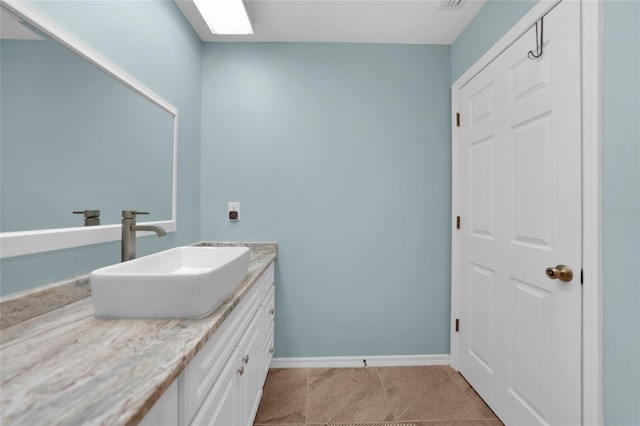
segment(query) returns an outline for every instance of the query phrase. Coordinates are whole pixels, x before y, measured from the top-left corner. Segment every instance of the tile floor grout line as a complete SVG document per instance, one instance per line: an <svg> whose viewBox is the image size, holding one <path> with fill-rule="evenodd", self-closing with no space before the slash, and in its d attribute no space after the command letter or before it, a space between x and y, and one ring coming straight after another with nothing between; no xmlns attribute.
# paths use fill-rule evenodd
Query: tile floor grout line
<svg viewBox="0 0 640 426"><path fill-rule="evenodd" d="M493 414L493 411L477 392L469 382L461 375L461 376L465 381L468 385L468 388L462 391L464 397L468 399L467 400L473 404L473 399L469 396L467 394L468 390L472 390L484 403L487 407ZM488 420L493 420L495 419L490 419L486 417L485 416L480 410L476 408L480 416L480 418L488 423ZM500 419L495 414L494 412L494 416L498 419Z"/></svg>
<svg viewBox="0 0 640 426"><path fill-rule="evenodd" d="M462 392L467 399L469 401L473 402L472 398L467 395L467 391L470 389L481 398L489 410L494 414L495 418L488 418L481 412L477 409L480 415L480 419L484 420L488 425L490 420L494 420L499 419L497 416L484 400L477 392L473 387L460 372L455 370L451 369L451 373L449 370L446 370L450 377L455 384ZM467 385L467 387L463 389L461 385L459 385L456 379L455 375L458 375Z"/></svg>
<svg viewBox="0 0 640 426"><path fill-rule="evenodd" d="M395 421L399 421L398 419L404 415L407 411L411 405L411 403L409 403L401 413L396 416L396 414L394 413L392 413L394 416ZM391 402L387 392L386 387L382 378L378 369L378 374L379 374L382 385L389 402L390 408L391 406Z"/></svg>
<svg viewBox="0 0 640 426"><path fill-rule="evenodd" d="M390 403L390 401L386 387L384 381L381 376L380 371L380 367L376 367L377 372L378 376L383 388L385 395L389 401Z"/></svg>
<svg viewBox="0 0 640 426"><path fill-rule="evenodd" d="M392 409L392 405L384 382L382 378L380 372L380 368L382 367L373 367L376 369L377 375L388 403L390 410L391 408L391 413L393 416L394 422L397 421L396 415L395 414Z"/></svg>
<svg viewBox="0 0 640 426"><path fill-rule="evenodd" d="M465 378L457 371L453 370L452 369L453 373L450 373L448 370L447 373L457 387L462 391L466 391L466 389L463 389L456 379L455 375L457 375L464 380L467 384L467 388L471 387L471 386Z"/></svg>

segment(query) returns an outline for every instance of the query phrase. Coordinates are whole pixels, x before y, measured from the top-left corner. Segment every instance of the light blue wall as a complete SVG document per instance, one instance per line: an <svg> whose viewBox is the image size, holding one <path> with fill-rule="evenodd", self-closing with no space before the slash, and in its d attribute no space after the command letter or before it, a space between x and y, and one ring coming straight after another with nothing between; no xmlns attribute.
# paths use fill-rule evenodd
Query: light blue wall
<svg viewBox="0 0 640 426"><path fill-rule="evenodd" d="M225 44L205 44L203 59L202 184L202 239L277 241L279 246L277 277L276 357L412 354L445 354L449 352L450 272L450 141L449 46L326 44ZM234 224L225 219L228 201L241 202L241 220Z"/></svg>
<svg viewBox="0 0 640 426"><path fill-rule="evenodd" d="M2 98L0 141L0 178L2 210L0 232L7 232L83 226L84 217L71 212L78 210L99 209L101 224L119 224L122 217L121 210L134 207L151 212L145 219L151 221L170 220L172 210L173 116L61 44L47 37L43 40L0 40L0 91Z"/></svg>
<svg viewBox="0 0 640 426"><path fill-rule="evenodd" d="M640 201L640 1L606 1L604 9L603 94L603 197L604 217L603 221L604 303L604 402L606 423L610 425L640 425Z"/></svg>
<svg viewBox="0 0 640 426"><path fill-rule="evenodd" d="M637 329L640 322L640 223L640 129L638 119L640 115L640 3L636 1L617 1L607 0L604 4L603 139L603 199L604 325L604 405L605 425L640 425L640 334ZM456 79L529 10L535 2L509 2L490 0L452 46L452 82ZM499 28L500 32L494 34L492 28ZM487 32L493 33L487 38Z"/></svg>
<svg viewBox="0 0 640 426"><path fill-rule="evenodd" d="M177 107L180 112L178 168L178 231L162 238L146 237L138 240L138 254L142 255L179 245L191 243L200 239L200 160L201 80L201 43L173 1L45 1L32 3L57 22ZM118 262L120 257L120 242L116 242L5 259L1 260L1 293L6 294L86 273L98 267Z"/></svg>

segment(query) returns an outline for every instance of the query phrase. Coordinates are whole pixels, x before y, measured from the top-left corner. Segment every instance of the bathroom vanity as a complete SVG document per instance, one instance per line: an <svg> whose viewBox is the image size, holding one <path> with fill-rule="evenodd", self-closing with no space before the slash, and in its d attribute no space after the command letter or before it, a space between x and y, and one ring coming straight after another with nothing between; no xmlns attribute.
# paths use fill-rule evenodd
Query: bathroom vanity
<svg viewBox="0 0 640 426"><path fill-rule="evenodd" d="M4 425L70 424L141 425L252 425L262 393L262 387L273 355L275 303L274 266L277 244L245 244L251 248L248 278L207 317L194 319L104 319L95 317L90 296L7 327L6 322L14 312L23 312L60 296L63 287L5 299L2 303L3 330L1 335L0 362L2 384L0 422ZM67 285L69 291L81 294L78 288L89 285L85 278ZM221 246L226 243L200 243L199 245Z"/></svg>
<svg viewBox="0 0 640 426"><path fill-rule="evenodd" d="M274 268L271 262L256 284L240 302L209 340L185 368L178 378L144 418L140 424L149 426L168 425L251 425L256 414L262 393L262 388L274 351L273 340L274 306Z"/></svg>

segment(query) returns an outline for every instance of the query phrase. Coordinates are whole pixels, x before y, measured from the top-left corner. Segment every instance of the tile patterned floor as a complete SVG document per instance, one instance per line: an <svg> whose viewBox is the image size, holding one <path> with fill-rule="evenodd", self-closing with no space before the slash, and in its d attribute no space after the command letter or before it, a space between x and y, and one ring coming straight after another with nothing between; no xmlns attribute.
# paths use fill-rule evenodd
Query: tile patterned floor
<svg viewBox="0 0 640 426"><path fill-rule="evenodd" d="M421 367L350 368L330 369L270 369L254 426L323 426L330 422L409 422L421 426L504 426L500 421L462 376L448 366L427 366Z"/></svg>

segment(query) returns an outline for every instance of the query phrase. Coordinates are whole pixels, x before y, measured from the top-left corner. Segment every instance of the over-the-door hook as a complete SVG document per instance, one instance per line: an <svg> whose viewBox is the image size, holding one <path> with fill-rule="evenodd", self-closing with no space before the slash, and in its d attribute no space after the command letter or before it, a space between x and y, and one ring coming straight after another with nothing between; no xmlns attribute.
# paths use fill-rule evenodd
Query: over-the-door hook
<svg viewBox="0 0 640 426"><path fill-rule="evenodd" d="M542 17L539 22L536 22L536 43L537 45L535 54L531 49L528 53L528 57L533 60L537 59L542 55L543 51L543 21L544 17Z"/></svg>

